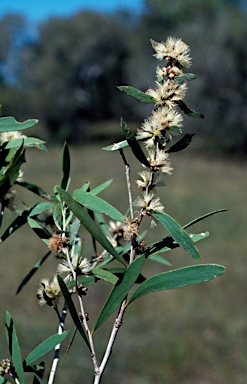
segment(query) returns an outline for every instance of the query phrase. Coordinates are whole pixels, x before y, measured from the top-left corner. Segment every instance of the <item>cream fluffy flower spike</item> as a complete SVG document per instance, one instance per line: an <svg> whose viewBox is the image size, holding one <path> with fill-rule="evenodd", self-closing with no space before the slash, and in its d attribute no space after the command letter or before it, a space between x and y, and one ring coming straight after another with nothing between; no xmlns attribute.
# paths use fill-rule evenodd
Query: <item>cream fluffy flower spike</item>
<svg viewBox="0 0 247 384"><path fill-rule="evenodd" d="M169 36L164 44L164 42L159 43L151 39L150 41L151 41L152 46L156 53L154 56L159 60L166 59L168 62L172 60L172 64L177 66L178 67L190 67L192 63L192 60L190 56L190 49L188 45L181 40L181 39ZM176 63L173 62L176 61Z"/></svg>

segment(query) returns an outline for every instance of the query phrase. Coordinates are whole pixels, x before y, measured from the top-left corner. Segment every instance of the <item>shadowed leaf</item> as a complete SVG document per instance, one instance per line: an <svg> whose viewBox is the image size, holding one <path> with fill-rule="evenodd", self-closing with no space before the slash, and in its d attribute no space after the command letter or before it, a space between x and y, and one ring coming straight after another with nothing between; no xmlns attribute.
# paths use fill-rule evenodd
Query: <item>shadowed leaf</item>
<svg viewBox="0 0 247 384"><path fill-rule="evenodd" d="M203 118L205 117L201 114L199 114L188 107L183 101L179 100L178 102L177 100L177 103L179 107L184 113L190 117L199 118Z"/></svg>
<svg viewBox="0 0 247 384"><path fill-rule="evenodd" d="M187 133L182 137L184 138L181 139L175 144L168 149L167 152L171 153L173 152L177 152L182 150L186 148L191 142L195 134L191 134Z"/></svg>

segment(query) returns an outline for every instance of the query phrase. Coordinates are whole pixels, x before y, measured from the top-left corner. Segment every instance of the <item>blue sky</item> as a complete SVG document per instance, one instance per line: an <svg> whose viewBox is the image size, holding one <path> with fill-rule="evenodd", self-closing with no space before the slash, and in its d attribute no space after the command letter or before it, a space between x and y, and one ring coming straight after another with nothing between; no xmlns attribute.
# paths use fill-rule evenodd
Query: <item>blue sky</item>
<svg viewBox="0 0 247 384"><path fill-rule="evenodd" d="M1 0L0 11L0 18L7 13L19 13L25 16L29 22L38 22L52 16L68 16L80 10L93 10L103 12L111 12L120 8L126 8L135 12L140 13L143 7L144 0Z"/></svg>

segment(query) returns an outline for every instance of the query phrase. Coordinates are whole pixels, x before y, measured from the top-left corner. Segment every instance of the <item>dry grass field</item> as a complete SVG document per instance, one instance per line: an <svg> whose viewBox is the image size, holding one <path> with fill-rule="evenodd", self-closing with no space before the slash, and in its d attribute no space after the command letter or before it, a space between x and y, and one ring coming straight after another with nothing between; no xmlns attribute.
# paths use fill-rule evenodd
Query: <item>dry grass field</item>
<svg viewBox="0 0 247 384"><path fill-rule="evenodd" d="M166 212L183 224L210 211L229 207L229 211L211 217L191 228L195 233L208 230L211 236L197 244L202 256L200 263L214 263L226 265L226 274L210 282L181 289L147 295L128 309L102 383L107 384L243 384L247 382L247 305L246 286L247 256L246 252L247 238L246 233L247 213L246 194L247 188L246 161L232 162L226 159L214 159L195 154L190 149L171 156L174 172L166 181L166 187L159 190ZM47 307L39 308L36 299L36 289L41 277L53 276L57 262L54 256L50 257L20 294L14 295L18 285L24 276L46 251L46 247L26 225L2 244L0 250L1 259L0 278L0 359L8 356L4 327L5 310L9 311L14 319L24 355L45 338L56 332L56 319L51 309ZM78 188L87 180L92 180L92 187L112 178L114 183L100 195L124 213L127 208L127 195L123 166L119 154L100 151L100 145L71 148L72 177L71 190ZM59 184L61 177L61 164L62 148L50 148L48 154L30 150L27 154L27 164L23 166L26 180L38 184L51 194L54 185ZM78 336L57 375L57 383L90 384L92 375L92 365L86 349ZM90 288L85 300L91 324L95 321L100 303L107 297L109 289L106 283ZM194 260L185 252L174 250L166 256L175 268L191 264ZM98 354L102 354L111 326L110 320L94 334L99 343ZM166 267L149 261L143 273L148 276L150 272L165 270ZM141 168L127 151L128 162L135 162L130 172L133 181ZM162 228L158 226L153 230L147 242L162 238ZM28 204L36 202L36 197L19 190L21 199ZM85 256L89 256L91 251L91 241L86 237ZM14 218L14 214L6 212L4 227ZM68 317L65 329L71 328L69 339L74 329ZM64 355L68 341L66 339L62 351ZM49 368L51 353L46 360ZM138 196L135 187L133 193Z"/></svg>

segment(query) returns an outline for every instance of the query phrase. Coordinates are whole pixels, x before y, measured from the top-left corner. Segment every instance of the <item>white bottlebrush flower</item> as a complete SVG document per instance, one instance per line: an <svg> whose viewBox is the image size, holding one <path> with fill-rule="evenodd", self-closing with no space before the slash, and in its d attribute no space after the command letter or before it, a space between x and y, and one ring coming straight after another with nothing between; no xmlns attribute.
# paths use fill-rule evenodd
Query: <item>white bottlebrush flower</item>
<svg viewBox="0 0 247 384"><path fill-rule="evenodd" d="M172 173L173 169L171 166L169 156L164 150L150 150L149 153L149 160L151 167L155 170L162 171L160 172L165 173L169 175Z"/></svg>
<svg viewBox="0 0 247 384"><path fill-rule="evenodd" d="M91 270L91 263L87 258L83 258L77 254L74 254L72 258L71 263L73 270L78 274L76 275L88 274ZM72 275L72 272L70 267L70 263L66 260L65 260L57 266L57 271L59 274L66 273L68 274L68 276Z"/></svg>
<svg viewBox="0 0 247 384"><path fill-rule="evenodd" d="M43 278L45 279L41 279L40 285L37 291L37 298L39 299L39 303L42 307L45 303L46 304L50 306L53 306L57 304L60 296L61 295L61 291L60 287L58 283L57 276L55 275L53 280L50 284L49 279Z"/></svg>
<svg viewBox="0 0 247 384"><path fill-rule="evenodd" d="M180 39L169 36L166 41L165 44L166 50L167 52L167 56L169 56L173 59L177 61L181 67L190 67L192 63L192 59L190 56L190 47Z"/></svg>
<svg viewBox="0 0 247 384"><path fill-rule="evenodd" d="M5 142L10 141L16 139L22 139L26 138L26 135L24 135L19 131L14 131L12 132L1 132L0 135L0 140L1 142Z"/></svg>
<svg viewBox="0 0 247 384"><path fill-rule="evenodd" d="M141 127L137 129L137 139L145 140L145 144L146 148L150 148L155 145L155 142L160 141L166 142L168 138L170 141L172 138L172 127L177 126L175 127L181 128L183 119L182 115L175 110L176 109L171 109L167 106L163 106L153 111L151 117L144 121Z"/></svg>
<svg viewBox="0 0 247 384"><path fill-rule="evenodd" d="M141 180L136 180L136 181L138 188L145 189L147 188L149 184L152 177L152 173L150 171L146 171L146 170L138 173L140 176Z"/></svg>
<svg viewBox="0 0 247 384"><path fill-rule="evenodd" d="M175 81L170 80L166 80L163 84L156 83L157 86L155 90L153 89L149 89L145 92L156 100L156 105L159 106L167 105L169 108L173 108L176 106L176 102L182 100L185 96L187 89L187 84L185 83L180 84Z"/></svg>
<svg viewBox="0 0 247 384"><path fill-rule="evenodd" d="M165 59L170 63L171 61L172 65L176 65L179 67L187 67L187 68L191 66L192 60L190 56L190 50L189 46L180 39L169 36L164 44L164 42L159 43L153 40L151 40L151 42L152 46L156 53L154 56L159 60Z"/></svg>
<svg viewBox="0 0 247 384"><path fill-rule="evenodd" d="M161 204L160 199L159 197L155 198L154 199L154 194L149 192L144 191L142 195L142 197L138 197L135 202L135 205L141 208L142 208L142 212L143 214L147 214L151 212L163 212L164 210L164 206Z"/></svg>

